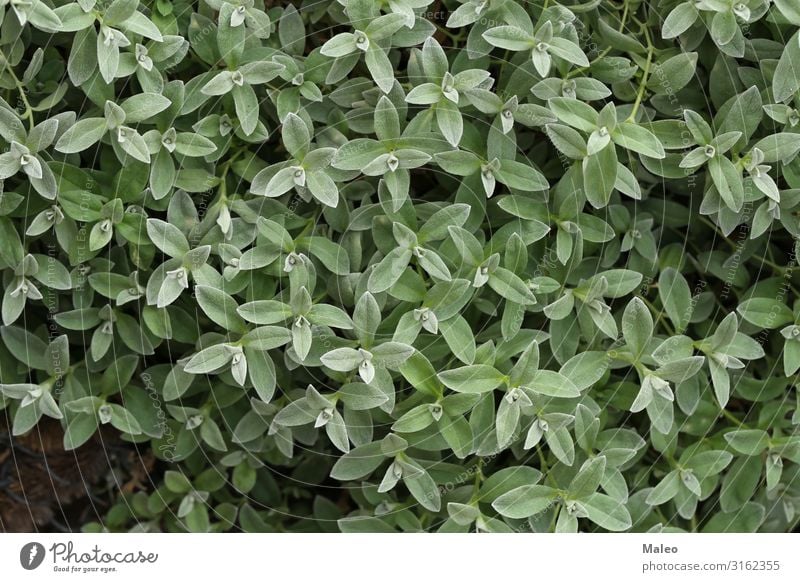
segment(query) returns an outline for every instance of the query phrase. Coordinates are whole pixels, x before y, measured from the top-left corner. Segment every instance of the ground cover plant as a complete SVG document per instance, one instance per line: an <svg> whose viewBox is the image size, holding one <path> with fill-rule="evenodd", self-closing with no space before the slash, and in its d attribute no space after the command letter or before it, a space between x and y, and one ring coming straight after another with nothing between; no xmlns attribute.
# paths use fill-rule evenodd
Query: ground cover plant
<svg viewBox="0 0 800 582"><path fill-rule="evenodd" d="M800 362L797 241L800 230L800 9L794 0L310 0L296 3L265 0L33 0L4 2L0 32L0 265L3 281L0 357L0 526L3 530L456 532L695 531L792 531L800 513L800 401L795 383ZM38 460L32 478L18 469L33 455ZM24 500L37 482L36 511Z"/></svg>

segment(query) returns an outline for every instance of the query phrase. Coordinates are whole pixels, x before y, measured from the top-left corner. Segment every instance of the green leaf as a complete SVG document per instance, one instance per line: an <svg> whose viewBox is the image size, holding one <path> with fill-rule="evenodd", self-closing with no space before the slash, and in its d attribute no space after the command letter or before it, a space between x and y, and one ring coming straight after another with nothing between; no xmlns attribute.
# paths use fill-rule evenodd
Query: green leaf
<svg viewBox="0 0 800 582"><path fill-rule="evenodd" d="M390 289L400 278L407 268L412 256L412 250L398 247L394 249L380 261L372 271L369 277L368 287L371 293L378 293Z"/></svg>
<svg viewBox="0 0 800 582"><path fill-rule="evenodd" d="M681 273L675 269L670 267L663 270L659 278L658 292L665 311L675 327L675 331L679 333L686 329L690 321L693 308L691 292L688 283Z"/></svg>
<svg viewBox="0 0 800 582"><path fill-rule="evenodd" d="M558 398L568 398L580 396L580 391L569 378L559 373L547 370L537 370L533 375L530 381L526 383L526 387L532 391L543 395Z"/></svg>
<svg viewBox="0 0 800 582"><path fill-rule="evenodd" d="M246 324L238 312L238 305L234 298L223 291L215 288L203 285L196 285L195 292L199 304L204 313L214 322L226 330L241 332L242 330L246 329Z"/></svg>
<svg viewBox="0 0 800 582"><path fill-rule="evenodd" d="M336 208L339 202L339 192L338 188L331 177L324 171L313 171L306 173L306 185L314 197L323 204L329 207Z"/></svg>
<svg viewBox="0 0 800 582"><path fill-rule="evenodd" d="M591 386L601 379L609 365L608 355L604 352L594 351L587 351L575 355L566 362L563 365L559 371L560 375L569 379L578 390L583 390Z"/></svg>
<svg viewBox="0 0 800 582"><path fill-rule="evenodd" d="M413 408L403 415L392 425L392 430L401 433L413 433L424 429L431 425L435 420L432 411L432 405L426 404L422 404Z"/></svg>
<svg viewBox="0 0 800 582"><path fill-rule="evenodd" d="M651 158L660 159L665 158L665 150L657 137L648 130L636 124L627 122L617 125L611 134L613 141L620 146Z"/></svg>
<svg viewBox="0 0 800 582"><path fill-rule="evenodd" d="M345 372L356 369L361 363L363 358L359 352L352 348L338 348L321 356L321 362L326 366L334 370Z"/></svg>
<svg viewBox="0 0 800 582"><path fill-rule="evenodd" d="M794 317L790 308L782 302L772 298L759 297L755 297L740 303L736 309L743 319L756 326L767 329L776 329L794 321Z"/></svg>
<svg viewBox="0 0 800 582"><path fill-rule="evenodd" d="M479 171L481 166L481 161L476 155L470 152L462 150L455 150L445 152L437 153L434 158L437 164L444 170L449 173L461 176L469 176Z"/></svg>
<svg viewBox="0 0 800 582"><path fill-rule="evenodd" d="M536 303L536 298L526 284L516 275L510 270L499 267L490 275L488 282L489 286L502 297L510 301L524 305L532 305Z"/></svg>
<svg viewBox="0 0 800 582"><path fill-rule="evenodd" d="M720 474L731 462L734 456L726 451L706 451L695 454L684 464L685 468L693 471L700 480L704 479L710 476Z"/></svg>
<svg viewBox="0 0 800 582"><path fill-rule="evenodd" d="M800 26L800 7L795 4L790 0L774 0L774 4L788 21L797 26Z"/></svg>
<svg viewBox="0 0 800 582"><path fill-rule="evenodd" d="M708 163L708 170L719 194L731 210L738 212L744 203L744 185L742 181L742 176L733 164L728 158L721 156L714 156Z"/></svg>
<svg viewBox="0 0 800 582"><path fill-rule="evenodd" d="M636 297L628 303L622 317L622 333L628 347L631 351L634 357L638 359L644 352L653 334L653 320L649 310L643 301Z"/></svg>
<svg viewBox="0 0 800 582"><path fill-rule="evenodd" d="M290 54L302 54L305 44L306 36L306 29L301 15L293 5L289 4L283 12L279 21L278 29L280 42L284 51Z"/></svg>
<svg viewBox="0 0 800 582"><path fill-rule="evenodd" d="M65 132L61 136L58 140L55 147L59 152L66 153L77 153L87 149L99 141L107 131L106 119L102 118L89 118L80 120L73 125Z"/></svg>
<svg viewBox="0 0 800 582"><path fill-rule="evenodd" d="M732 41L739 29L736 17L732 10L727 10L715 13L712 19L712 24L710 32L712 38L718 46L726 45Z"/></svg>
<svg viewBox="0 0 800 582"><path fill-rule="evenodd" d="M423 83L412 88L406 96L405 98L406 102L419 105L430 105L438 102L444 98L440 87L433 83Z"/></svg>
<svg viewBox="0 0 800 582"><path fill-rule="evenodd" d="M599 455L586 461L579 471L571 481L568 489L571 496L579 499L593 495L599 487L605 473L607 458L603 455Z"/></svg>
<svg viewBox="0 0 800 582"><path fill-rule="evenodd" d="M376 362L390 369L396 369L411 356L414 351L413 347L400 342L386 342L376 346L371 350Z"/></svg>
<svg viewBox="0 0 800 582"><path fill-rule="evenodd" d="M355 41L355 37L352 33L346 32L334 36L324 43L320 50L321 54L328 57L337 58L347 55L357 50Z"/></svg>
<svg viewBox="0 0 800 582"><path fill-rule="evenodd" d="M741 133L736 144L737 149L744 147L749 139L757 129L763 117L763 104L760 92L756 86L750 88L726 102L717 114L717 118L723 117L723 121L717 129L718 136L737 131Z"/></svg>
<svg viewBox="0 0 800 582"><path fill-rule="evenodd" d="M232 92L237 117L241 125L241 128L245 135L249 135L253 133L258 125L259 109L259 103L254 90L250 85L245 84L240 86L234 85Z"/></svg>
<svg viewBox="0 0 800 582"><path fill-rule="evenodd" d="M171 257L182 258L190 249L189 244L185 237L178 228L173 225L158 219L147 219L147 232L150 239L160 250Z"/></svg>
<svg viewBox="0 0 800 582"><path fill-rule="evenodd" d="M371 43L365 55L365 63L374 81L383 92L387 93L391 90L394 83L394 74L392 65L383 49L379 47L376 43Z"/></svg>
<svg viewBox="0 0 800 582"><path fill-rule="evenodd" d="M586 156L582 162L584 184L586 184L586 196L592 206L596 208L603 208L608 204L616 182L617 172L617 156L613 147L606 147L598 153Z"/></svg>
<svg viewBox="0 0 800 582"><path fill-rule="evenodd" d="M800 46L800 32L796 32L792 37L785 42L785 46L773 76L772 87L773 97L776 103L785 102L795 94L800 88Z"/></svg>
<svg viewBox="0 0 800 582"><path fill-rule="evenodd" d="M546 133L557 149L566 156L571 159L583 159L587 153L587 146L586 142L577 131L567 126L553 123L551 123L545 126Z"/></svg>
<svg viewBox="0 0 800 582"><path fill-rule="evenodd" d="M374 116L374 123L375 133L379 140L383 140L394 139L400 137L400 123L398 114L396 108L386 96L382 96L376 106Z"/></svg>
<svg viewBox="0 0 800 582"><path fill-rule="evenodd" d="M663 477L656 487L651 490L646 499L647 505L660 505L669 501L675 497L678 493L680 488L680 476L678 470L673 470Z"/></svg>
<svg viewBox="0 0 800 582"><path fill-rule="evenodd" d="M627 269L613 269L601 272L598 276L605 278L607 285L603 295L610 298L619 298L631 293L640 286L643 278L641 273Z"/></svg>
<svg viewBox="0 0 800 582"><path fill-rule="evenodd" d="M545 432L545 439L547 444L551 451L561 463L570 466L574 463L575 456L574 443L571 435L568 429L564 425L556 428L552 428Z"/></svg>
<svg viewBox="0 0 800 582"><path fill-rule="evenodd" d="M549 189L549 184L546 178L534 167L530 165L510 160L502 160L500 169L495 172L497 179L504 184L512 188L528 191L543 191Z"/></svg>
<svg viewBox="0 0 800 582"><path fill-rule="evenodd" d="M290 342L292 338L291 332L288 329L271 325L264 325L266 326L256 328L252 331L248 332L242 339L242 345L251 347L256 350L271 350L277 348Z"/></svg>
<svg viewBox="0 0 800 582"><path fill-rule="evenodd" d="M298 116L293 113L289 113L283 121L281 132L281 137L288 152L297 159L303 159L307 153L310 145L311 137L308 127L304 121Z"/></svg>
<svg viewBox="0 0 800 582"><path fill-rule="evenodd" d="M476 394L492 391L505 381L505 376L493 367L482 364L476 364L438 373L438 377L445 386L457 392Z"/></svg>
<svg viewBox="0 0 800 582"><path fill-rule="evenodd" d="M632 524L632 520L630 514L625 506L625 504L607 495L600 493L596 493L583 500L583 505L586 510L588 518L595 523L606 530L615 532L624 531L631 528Z"/></svg>
<svg viewBox="0 0 800 582"><path fill-rule="evenodd" d="M421 352L416 351L398 368L403 377L417 390L428 395L436 397L440 396L443 390L433 367L428 359Z"/></svg>
<svg viewBox="0 0 800 582"><path fill-rule="evenodd" d="M694 24L698 17L699 13L693 2L683 2L675 7L666 17L662 25L662 38L667 39L674 38L684 33Z"/></svg>
<svg viewBox="0 0 800 582"><path fill-rule="evenodd" d="M404 474L403 481L409 491L419 504L430 511L436 512L440 511L441 501L439 490L435 482L426 470L421 470L413 476L407 477Z"/></svg>
<svg viewBox="0 0 800 582"><path fill-rule="evenodd" d="M142 433L141 426L133 415L123 407L115 404L110 404L111 410L111 425L121 432L133 435L138 435Z"/></svg>
<svg viewBox="0 0 800 582"><path fill-rule="evenodd" d="M753 502L748 502L741 505L734 511L717 513L711 518L703 529L703 533L726 533L730 532L753 533L757 532L765 517L765 510L763 505Z"/></svg>
<svg viewBox="0 0 800 582"><path fill-rule="evenodd" d="M764 430L750 429L736 429L731 432L726 433L724 437L732 449L741 454L751 456L755 456L759 454L769 447L770 441L768 434Z"/></svg>
<svg viewBox="0 0 800 582"><path fill-rule="evenodd" d="M447 141L453 146L457 146L461 139L463 131L463 120L457 105L451 101L444 99L436 104L435 113L438 127Z"/></svg>
<svg viewBox="0 0 800 582"><path fill-rule="evenodd" d="M231 349L226 344L217 344L204 349L193 356L186 364L184 370L190 374L205 374L219 369L227 364L233 356Z"/></svg>
<svg viewBox="0 0 800 582"><path fill-rule="evenodd" d="M542 485L522 485L500 496L492 503L492 507L503 516L516 519L528 518L536 515L547 509L554 502L557 492L553 488Z"/></svg>
<svg viewBox="0 0 800 582"><path fill-rule="evenodd" d="M125 114L125 121L128 125L142 122L160 113L166 109L171 105L171 101L162 95L155 93L140 93L140 94L132 96L125 100L120 105Z"/></svg>
<svg viewBox="0 0 800 582"><path fill-rule="evenodd" d="M450 226L461 227L468 219L470 212L470 206L466 204L453 204L445 207L434 213L422 226L417 234L417 239L421 243L436 241L446 238L448 234Z"/></svg>
<svg viewBox="0 0 800 582"><path fill-rule="evenodd" d="M595 109L581 101L571 98L557 97L548 101L548 105L559 120L568 125L586 133L590 133L598 128L598 114Z"/></svg>
<svg viewBox="0 0 800 582"><path fill-rule="evenodd" d="M469 365L474 362L476 351L475 340L468 322L462 316L455 316L439 324L439 330L453 354L457 358L462 362Z"/></svg>
<svg viewBox="0 0 800 582"><path fill-rule="evenodd" d="M95 433L98 427L97 417L93 414L81 414L75 416L69 423L63 437L63 445L65 450L73 450L78 448L89 440Z"/></svg>
<svg viewBox="0 0 800 582"><path fill-rule="evenodd" d="M694 52L682 52L669 58L662 62L655 63L651 75L648 80L647 84L647 88L657 94L672 94L676 93L685 87L695 76L698 57L698 53Z"/></svg>
<svg viewBox="0 0 800 582"><path fill-rule="evenodd" d="M183 132L179 132L176 137L175 145L175 149L179 154L191 157L200 157L212 154L216 151L217 147L211 140L196 133Z"/></svg>
<svg viewBox="0 0 800 582"><path fill-rule="evenodd" d="M512 26L498 26L485 31L482 36L490 45L500 48L515 51L522 51L527 50L533 47L535 41L533 37L518 27Z"/></svg>
<svg viewBox="0 0 800 582"><path fill-rule="evenodd" d="M401 28L406 21L406 15L398 13L390 13L378 17L371 21L366 27L365 32L371 40L381 40L391 36Z"/></svg>

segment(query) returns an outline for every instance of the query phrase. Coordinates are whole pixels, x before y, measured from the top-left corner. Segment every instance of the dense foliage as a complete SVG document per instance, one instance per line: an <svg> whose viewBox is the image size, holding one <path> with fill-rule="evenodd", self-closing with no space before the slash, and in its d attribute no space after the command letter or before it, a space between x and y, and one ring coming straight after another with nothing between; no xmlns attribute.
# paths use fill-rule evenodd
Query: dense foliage
<svg viewBox="0 0 800 582"><path fill-rule="evenodd" d="M800 8L795 0L324 0L295 3L258 0L33 0L4 2L0 39L0 137L0 262L3 278L0 405L15 436L35 431L49 417L60 422L67 451L88 445L109 427L139 453L159 459L143 491L120 491L116 502L85 529L153 531L790 531L800 515L800 402L795 384L800 361L800 308L795 248L800 230Z"/></svg>

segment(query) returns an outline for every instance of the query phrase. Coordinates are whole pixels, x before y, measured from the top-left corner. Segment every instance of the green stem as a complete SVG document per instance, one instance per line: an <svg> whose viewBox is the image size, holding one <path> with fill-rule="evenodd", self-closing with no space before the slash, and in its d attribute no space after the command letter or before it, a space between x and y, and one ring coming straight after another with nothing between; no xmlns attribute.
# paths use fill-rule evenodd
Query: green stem
<svg viewBox="0 0 800 582"><path fill-rule="evenodd" d="M720 407L722 412L723 416L735 424L739 427L745 427L744 423L737 418L730 412L724 408Z"/></svg>
<svg viewBox="0 0 800 582"><path fill-rule="evenodd" d="M747 258L751 261L756 261L762 264L770 267L773 271L777 273L782 274L788 270L788 269L777 264L763 256L752 256Z"/></svg>
<svg viewBox="0 0 800 582"><path fill-rule="evenodd" d="M626 24L629 12L629 3L627 0L624 2L623 13L618 31L622 33Z"/></svg>
<svg viewBox="0 0 800 582"><path fill-rule="evenodd" d="M12 78L19 93L20 98L25 106L25 112L22 119L27 118L29 122L29 128L34 129L33 109L27 97L24 86L12 68L9 64L7 69ZM3 51L0 49L0 57L4 62L9 63L8 59Z"/></svg>
<svg viewBox="0 0 800 582"><path fill-rule="evenodd" d="M550 527L549 529L551 533L555 531L558 517L562 507L561 505L557 505L552 517Z"/></svg>
<svg viewBox="0 0 800 582"><path fill-rule="evenodd" d="M541 445L537 445L537 451L541 469L542 473L544 473L546 477L546 480L550 482L553 487L557 489L558 487L557 483L549 470L549 467L543 452Z"/></svg>
<svg viewBox="0 0 800 582"><path fill-rule="evenodd" d="M219 201L224 203L227 199L227 186L226 179L232 165L243 152L246 151L244 147L235 152L229 159L225 161L221 167L220 182L218 189L220 197Z"/></svg>
<svg viewBox="0 0 800 582"><path fill-rule="evenodd" d="M453 43L453 47L458 46L458 43L462 40L460 34L455 34L451 33L448 29L442 26L437 24L436 27L439 32L444 35L448 37Z"/></svg>
<svg viewBox="0 0 800 582"><path fill-rule="evenodd" d="M297 236L295 240L302 238L312 231L317 222L319 215L318 211L315 211L312 217L308 220L306 222L303 229Z"/></svg>
<svg viewBox="0 0 800 582"><path fill-rule="evenodd" d="M483 480L483 473L482 469L484 461L482 457L480 457L476 466L475 478L473 486L473 490L471 498L471 501L477 502L479 499L479 492L481 484Z"/></svg>
<svg viewBox="0 0 800 582"><path fill-rule="evenodd" d="M643 100L649 78L655 47L653 46L649 31L647 27L643 27L648 46L647 58L636 99L631 112L626 121L634 121L638 112L640 106Z"/></svg>

